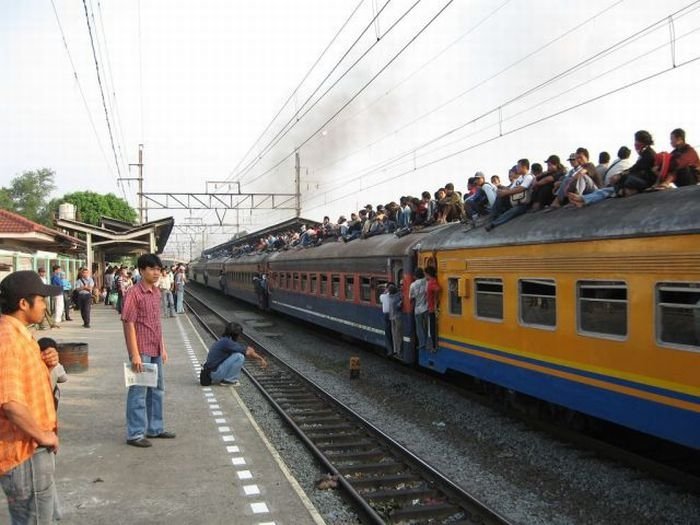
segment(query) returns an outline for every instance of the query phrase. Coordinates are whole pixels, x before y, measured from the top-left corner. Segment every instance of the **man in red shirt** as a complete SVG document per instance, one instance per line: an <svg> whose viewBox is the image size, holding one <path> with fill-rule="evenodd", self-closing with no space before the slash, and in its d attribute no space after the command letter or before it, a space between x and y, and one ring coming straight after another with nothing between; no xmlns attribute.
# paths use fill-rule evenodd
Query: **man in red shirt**
<svg viewBox="0 0 700 525"><path fill-rule="evenodd" d="M42 321L46 310L45 297L62 293L61 287L45 285L38 274L32 271L17 271L7 276L0 284L0 303L2 314L0 318L0 483L7 497L12 523L52 523L57 514L55 478L55 453L58 448L57 421L49 369L58 365L58 355L55 349L41 351L26 326Z"/></svg>
<svg viewBox="0 0 700 525"><path fill-rule="evenodd" d="M148 387L135 385L128 388L126 409L127 429L127 444L143 448L153 446L148 438L175 438L175 434L164 430L163 421L163 405L164 393L163 366L167 361L167 352L162 334L160 308L161 298L157 283L161 273L162 263L155 254L145 254L139 258L137 264L142 279L125 294L121 316L126 344L132 369L136 374L144 371L143 363L152 363L157 365L157 387Z"/></svg>
<svg viewBox="0 0 700 525"><path fill-rule="evenodd" d="M437 326L436 322L439 303L440 286L436 278L436 271L434 267L428 266L424 271L427 281L427 285L428 323L428 328L429 336L426 345L427 350L433 352L437 351L438 347L437 340Z"/></svg>

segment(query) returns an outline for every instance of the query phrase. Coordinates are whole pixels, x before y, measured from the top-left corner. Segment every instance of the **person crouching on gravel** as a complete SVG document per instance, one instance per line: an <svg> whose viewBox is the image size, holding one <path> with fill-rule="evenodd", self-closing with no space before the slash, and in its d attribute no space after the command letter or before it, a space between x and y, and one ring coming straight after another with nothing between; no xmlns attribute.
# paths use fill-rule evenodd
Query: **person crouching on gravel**
<svg viewBox="0 0 700 525"><path fill-rule="evenodd" d="M246 358L251 358L257 360L262 368L267 368L268 362L251 347L238 342L238 339L243 332L242 326L235 322L229 322L226 326L220 339L213 343L208 352L207 360L203 367L211 370L212 383L237 386L240 384L239 379L242 368Z"/></svg>

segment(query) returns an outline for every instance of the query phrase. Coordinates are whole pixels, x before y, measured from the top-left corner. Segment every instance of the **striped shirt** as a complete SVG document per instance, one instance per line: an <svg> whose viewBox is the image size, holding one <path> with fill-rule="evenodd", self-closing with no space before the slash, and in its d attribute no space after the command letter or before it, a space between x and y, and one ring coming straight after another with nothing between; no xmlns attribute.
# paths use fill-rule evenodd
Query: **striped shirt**
<svg viewBox="0 0 700 525"><path fill-rule="evenodd" d="M160 309L161 293L157 287L147 288L141 280L138 284L134 285L124 297L121 317L122 321L134 323L135 327L138 350L140 354L154 357L161 356L163 349Z"/></svg>
<svg viewBox="0 0 700 525"><path fill-rule="evenodd" d="M10 402L16 402L26 407L34 421L42 431L57 431L57 421L49 370L42 360L38 345L22 322L9 315L2 315L0 319L0 406ZM38 444L6 418L4 411L0 411L0 474L4 474L31 457Z"/></svg>

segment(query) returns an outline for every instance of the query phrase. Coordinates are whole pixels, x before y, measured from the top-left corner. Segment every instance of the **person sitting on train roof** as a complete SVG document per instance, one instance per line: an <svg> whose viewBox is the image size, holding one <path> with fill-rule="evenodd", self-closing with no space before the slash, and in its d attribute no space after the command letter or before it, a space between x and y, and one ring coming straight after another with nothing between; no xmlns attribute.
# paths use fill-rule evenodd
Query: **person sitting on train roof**
<svg viewBox="0 0 700 525"><path fill-rule="evenodd" d="M546 159L547 170L538 175L535 173L536 179L533 185L533 192L531 202L531 211L537 211L551 204L554 198L553 190L555 185L566 174L566 168L561 164L559 156L553 154Z"/></svg>
<svg viewBox="0 0 700 525"><path fill-rule="evenodd" d="M612 197L624 197L633 195L641 191L639 188L645 189L652 186L656 181L657 176L654 170L656 163L656 154L651 147L653 140L650 134L643 130L639 130L635 135L635 148L639 155L637 162L628 170L610 178L608 186L586 195L569 194L570 201L577 207L581 207L593 204ZM653 182L648 182L653 176Z"/></svg>
<svg viewBox="0 0 700 525"><path fill-rule="evenodd" d="M579 147L573 155L573 161L570 155L569 159L573 168L561 181L559 187L555 188L556 194L556 198L551 202L550 210L558 208L568 203L568 194L572 192L580 195L584 195L595 191L598 187L596 183L597 173L593 164L588 161L589 155L587 148Z"/></svg>
<svg viewBox="0 0 700 525"><path fill-rule="evenodd" d="M476 190L472 196L468 197L465 201L465 210L466 218L471 220L474 225L480 216L484 216L489 214L497 198L497 188L492 184L486 181L482 172L476 172L474 177Z"/></svg>
<svg viewBox="0 0 700 525"><path fill-rule="evenodd" d="M492 175L490 179L491 184L495 186L498 189L505 189L506 187L501 184L501 181L499 175Z"/></svg>
<svg viewBox="0 0 700 525"><path fill-rule="evenodd" d="M612 178L617 175L630 168L633 164L631 157L630 159L631 151L627 146L621 146L617 153L618 158L610 166L606 172L604 178L604 187L609 186Z"/></svg>
<svg viewBox="0 0 700 525"><path fill-rule="evenodd" d="M444 188L444 197L440 198L438 202L438 217L437 222L442 223L447 223L461 220L464 214L463 202L460 195L456 192L455 192L453 183L447 183Z"/></svg>
<svg viewBox="0 0 700 525"><path fill-rule="evenodd" d="M598 186L601 187L604 185L605 174L610 166L610 155L607 151L603 151L599 153L599 163L595 168L598 175Z"/></svg>
<svg viewBox="0 0 700 525"><path fill-rule="evenodd" d="M691 146L686 143L685 134L685 130L678 128L672 131L670 135L670 142L673 147L671 154L668 178L674 182L677 187L700 184L700 162L697 152Z"/></svg>
<svg viewBox="0 0 700 525"><path fill-rule="evenodd" d="M490 231L497 226L503 224L520 215L526 212L530 201L531 191L531 187L534 182L535 178L529 171L530 164L528 159L523 158L519 160L516 166L516 171L517 177L509 189L498 190L498 197L490 215L490 221L486 227L486 231Z"/></svg>

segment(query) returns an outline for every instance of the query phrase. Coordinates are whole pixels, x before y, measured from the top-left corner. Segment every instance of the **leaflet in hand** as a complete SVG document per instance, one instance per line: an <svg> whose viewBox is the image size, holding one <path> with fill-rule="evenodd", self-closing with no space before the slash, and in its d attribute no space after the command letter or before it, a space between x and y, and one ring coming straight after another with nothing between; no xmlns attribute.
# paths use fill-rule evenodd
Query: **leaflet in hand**
<svg viewBox="0 0 700 525"><path fill-rule="evenodd" d="M124 363L124 373L125 385L127 388L131 386L137 386L156 387L158 379L158 365L153 363L143 363L143 372L139 373L134 372L131 367L131 363Z"/></svg>

